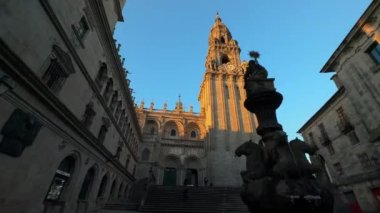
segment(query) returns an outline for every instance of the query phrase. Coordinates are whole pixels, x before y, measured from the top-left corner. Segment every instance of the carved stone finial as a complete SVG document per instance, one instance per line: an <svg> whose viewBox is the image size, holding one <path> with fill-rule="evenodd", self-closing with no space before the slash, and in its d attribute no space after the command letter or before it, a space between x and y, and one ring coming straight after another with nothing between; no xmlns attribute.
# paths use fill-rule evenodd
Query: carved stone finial
<svg viewBox="0 0 380 213"><path fill-rule="evenodd" d="M149 109L152 110L153 110L154 106L154 101L151 101Z"/></svg>
<svg viewBox="0 0 380 213"><path fill-rule="evenodd" d="M140 107L138 108L143 109L145 104L144 100L143 98L140 104Z"/></svg>

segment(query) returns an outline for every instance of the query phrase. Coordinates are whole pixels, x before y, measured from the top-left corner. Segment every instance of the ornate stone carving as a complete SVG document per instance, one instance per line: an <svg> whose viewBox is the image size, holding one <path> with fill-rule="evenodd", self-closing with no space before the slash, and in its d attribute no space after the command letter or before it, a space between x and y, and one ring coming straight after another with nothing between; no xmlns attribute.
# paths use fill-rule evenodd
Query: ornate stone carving
<svg viewBox="0 0 380 213"><path fill-rule="evenodd" d="M243 189L241 193L242 198L252 212L258 213L303 212L313 213L332 212L333 208L333 198L331 193L320 185L315 179L312 174L316 172L317 168L309 163L305 157L305 153L314 154L315 148L296 138L289 143L287 137L286 133L282 131L282 127L277 121L276 114L276 110L280 105L282 101L282 95L275 90L274 85L274 79L268 79L266 69L258 64L257 58L260 55L256 52L251 52L255 60L248 63L248 67L244 76L247 98L243 104L250 112L255 113L259 124L256 131L263 138L258 144L248 141L244 143L235 150L236 156L246 155L246 164L247 170L241 172L243 183Z"/></svg>
<svg viewBox="0 0 380 213"><path fill-rule="evenodd" d="M7 122L5 124L0 133L4 136L0 144L0 151L11 156L17 157L21 156L22 153L25 147L32 145L42 125L36 118L29 114L24 112L20 109L16 109L11 115Z"/></svg>

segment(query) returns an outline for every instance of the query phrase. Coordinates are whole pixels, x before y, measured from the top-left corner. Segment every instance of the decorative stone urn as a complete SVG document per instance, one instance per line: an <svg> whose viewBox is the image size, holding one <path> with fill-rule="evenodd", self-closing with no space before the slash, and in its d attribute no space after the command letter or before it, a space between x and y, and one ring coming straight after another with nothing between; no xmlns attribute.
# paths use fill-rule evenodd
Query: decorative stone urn
<svg viewBox="0 0 380 213"><path fill-rule="evenodd" d="M242 171L243 187L241 194L242 199L248 207L251 212L258 213L278 213L282 212L303 213L328 213L333 211L333 196L328 189L322 187L313 175L318 169L309 163L305 156L305 152L311 155L317 150L297 138L289 142L286 133L282 130L282 126L278 123L276 115L276 109L280 106L283 99L282 95L275 90L273 78L267 78L268 73L265 68L258 63L259 54L253 51L249 54L255 59L250 61L244 77L245 81L245 87L247 98L244 103L245 108L256 115L258 122L257 133L261 136L261 140L257 143L250 141L245 142L234 151L237 156L245 155L247 158L246 166L247 171Z"/></svg>

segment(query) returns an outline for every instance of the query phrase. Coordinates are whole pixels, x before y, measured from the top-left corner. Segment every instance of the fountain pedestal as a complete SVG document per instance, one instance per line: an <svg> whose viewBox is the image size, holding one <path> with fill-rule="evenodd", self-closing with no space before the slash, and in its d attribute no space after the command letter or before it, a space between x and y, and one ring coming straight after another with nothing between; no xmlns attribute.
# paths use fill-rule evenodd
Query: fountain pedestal
<svg viewBox="0 0 380 213"><path fill-rule="evenodd" d="M276 115L276 109L282 104L283 96L274 88L274 79L268 79L266 69L259 64L257 60L258 54L253 62L251 59L245 75L245 87L247 98L244 103L245 108L256 115L258 122L257 132L262 138L258 144L248 140L235 150L236 156L246 155L247 159L247 171L242 171L241 174L243 180L242 199L249 208L251 212L258 213L278 213L282 212L303 213L328 213L333 211L333 197L329 190L320 185L313 175L318 169L309 163L305 156L305 153L314 154L315 148L296 138L288 143L287 134L282 130L282 126L278 123Z"/></svg>

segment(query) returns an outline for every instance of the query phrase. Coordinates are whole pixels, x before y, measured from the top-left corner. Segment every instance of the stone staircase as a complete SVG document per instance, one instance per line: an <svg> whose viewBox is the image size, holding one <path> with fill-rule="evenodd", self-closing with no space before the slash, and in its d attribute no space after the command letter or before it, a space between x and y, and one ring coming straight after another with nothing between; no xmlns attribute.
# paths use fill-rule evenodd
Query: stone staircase
<svg viewBox="0 0 380 213"><path fill-rule="evenodd" d="M240 188L218 187L207 187L161 186L153 185L148 190L147 196L144 203L138 211L145 212L220 212L249 212L247 208L240 198ZM187 198L184 199L184 190L187 190Z"/></svg>
<svg viewBox="0 0 380 213"><path fill-rule="evenodd" d="M140 202L128 201L121 201L119 202L112 202L106 203L103 208L104 209L109 210L126 211L137 211L140 205Z"/></svg>

